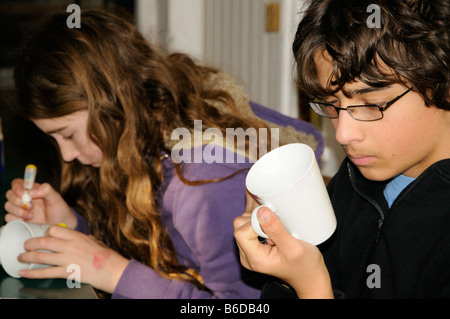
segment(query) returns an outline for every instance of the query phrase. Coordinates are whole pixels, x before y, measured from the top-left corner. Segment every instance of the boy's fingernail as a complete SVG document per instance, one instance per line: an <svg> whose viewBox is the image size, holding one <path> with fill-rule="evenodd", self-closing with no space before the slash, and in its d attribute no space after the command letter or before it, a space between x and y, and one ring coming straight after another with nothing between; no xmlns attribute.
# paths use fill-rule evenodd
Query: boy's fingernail
<svg viewBox="0 0 450 319"><path fill-rule="evenodd" d="M258 217L261 222L265 222L269 221L270 217L270 213L268 208L264 207L263 207L258 210Z"/></svg>

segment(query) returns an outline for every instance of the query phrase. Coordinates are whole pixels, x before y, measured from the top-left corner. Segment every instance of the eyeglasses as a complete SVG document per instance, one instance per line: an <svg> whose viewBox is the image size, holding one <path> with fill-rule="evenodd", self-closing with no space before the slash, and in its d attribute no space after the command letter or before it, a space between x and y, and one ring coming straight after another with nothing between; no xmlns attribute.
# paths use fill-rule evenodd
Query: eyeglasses
<svg viewBox="0 0 450 319"><path fill-rule="evenodd" d="M328 118L334 119L339 117L339 111L343 110L347 111L350 116L356 120L361 121L376 121L381 119L384 117L383 112L389 108L390 106L412 90L413 86L407 90L407 91L390 101L386 102L384 106L373 104L359 105L349 106L345 108L336 107L336 106L330 103L323 102L316 100L309 102L309 104L316 113L321 116Z"/></svg>

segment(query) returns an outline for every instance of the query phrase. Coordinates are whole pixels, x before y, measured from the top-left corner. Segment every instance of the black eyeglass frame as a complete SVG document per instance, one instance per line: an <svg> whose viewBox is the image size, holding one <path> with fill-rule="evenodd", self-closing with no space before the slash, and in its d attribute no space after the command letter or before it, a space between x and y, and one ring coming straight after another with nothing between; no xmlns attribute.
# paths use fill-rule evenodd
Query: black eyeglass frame
<svg viewBox="0 0 450 319"><path fill-rule="evenodd" d="M387 102L385 106L383 107L380 106L375 104L361 105L352 105L348 106L345 108L337 107L331 103L315 102L313 100L309 102L309 104L314 111L319 115L326 118L335 119L339 117L339 110L343 110L347 111L350 116L354 119L359 121L368 122L381 120L384 116L383 112L386 110L393 104L408 93L414 88L412 87L406 91L392 100ZM376 107L379 109L381 116L380 118L368 120L363 120L355 118L348 110L350 108L358 108L361 107ZM337 115L335 116L324 115L317 112L313 104L315 104L333 107L336 111Z"/></svg>

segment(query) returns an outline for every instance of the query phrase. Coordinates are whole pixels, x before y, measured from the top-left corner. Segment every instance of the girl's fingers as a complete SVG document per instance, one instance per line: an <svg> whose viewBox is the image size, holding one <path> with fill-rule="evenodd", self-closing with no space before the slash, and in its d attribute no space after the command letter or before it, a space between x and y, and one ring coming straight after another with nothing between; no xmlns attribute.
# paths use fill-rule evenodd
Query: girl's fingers
<svg viewBox="0 0 450 319"><path fill-rule="evenodd" d="M61 252L65 251L65 247L66 241L58 238L49 237L38 237L32 238L28 240L24 243L24 249L29 253L32 255L31 253L36 252L40 250L55 252ZM27 259L26 262L30 262Z"/></svg>
<svg viewBox="0 0 450 319"><path fill-rule="evenodd" d="M40 250L45 250L60 253L65 252L67 244L69 240L75 239L75 237L80 235L80 233L76 231L68 229L65 227L58 225L53 225L48 228L46 232L46 236L40 237L35 237L30 239L25 242L24 246L25 250L31 253Z"/></svg>
<svg viewBox="0 0 450 319"><path fill-rule="evenodd" d="M21 198L17 193L12 190L8 190L6 193L6 197L7 201L8 202L15 206L22 207L23 207L22 199Z"/></svg>
<svg viewBox="0 0 450 319"><path fill-rule="evenodd" d="M13 191L16 196L19 197L23 194L23 188L24 180L22 179L14 179L11 183L11 191Z"/></svg>
<svg viewBox="0 0 450 319"><path fill-rule="evenodd" d="M61 200L61 197L59 193L48 183L39 184L35 183L34 188L28 193L34 198L41 198L51 202L52 201L57 201Z"/></svg>
<svg viewBox="0 0 450 319"><path fill-rule="evenodd" d="M7 213L8 213L5 217L6 222L16 219L31 220L34 216L34 214L30 211L17 206L8 201L8 202L5 203L4 207Z"/></svg>
<svg viewBox="0 0 450 319"><path fill-rule="evenodd" d="M44 251L40 250L38 251L29 251L22 254L18 256L18 260L21 262L26 263L43 264L48 265L60 265L65 263L61 263L61 257L60 259L61 254L51 251Z"/></svg>
<svg viewBox="0 0 450 319"><path fill-rule="evenodd" d="M20 270L19 273L20 276L25 278L36 279L57 278L66 278L70 274L66 271L66 267L62 266L50 266L50 267L38 269L30 269Z"/></svg>
<svg viewBox="0 0 450 319"><path fill-rule="evenodd" d="M46 234L47 235L56 238L64 240L70 240L74 239L78 236L83 235L79 232L74 230L69 229L65 224L59 224L57 225L52 225L47 229Z"/></svg>

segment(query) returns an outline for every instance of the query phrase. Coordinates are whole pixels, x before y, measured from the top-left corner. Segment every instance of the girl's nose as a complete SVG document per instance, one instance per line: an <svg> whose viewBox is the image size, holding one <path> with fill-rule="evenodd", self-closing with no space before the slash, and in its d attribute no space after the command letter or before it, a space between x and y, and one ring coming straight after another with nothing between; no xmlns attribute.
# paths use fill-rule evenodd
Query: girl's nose
<svg viewBox="0 0 450 319"><path fill-rule="evenodd" d="M61 144L60 142L59 146L60 146L61 155L64 161L67 162L71 162L77 158L80 154L78 150L74 146L69 143Z"/></svg>

